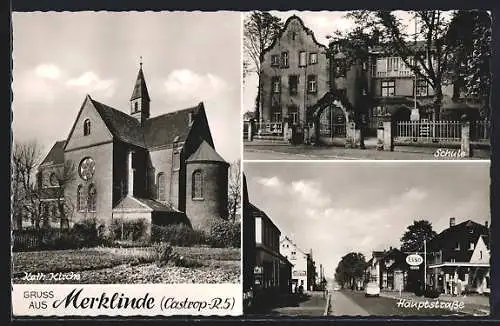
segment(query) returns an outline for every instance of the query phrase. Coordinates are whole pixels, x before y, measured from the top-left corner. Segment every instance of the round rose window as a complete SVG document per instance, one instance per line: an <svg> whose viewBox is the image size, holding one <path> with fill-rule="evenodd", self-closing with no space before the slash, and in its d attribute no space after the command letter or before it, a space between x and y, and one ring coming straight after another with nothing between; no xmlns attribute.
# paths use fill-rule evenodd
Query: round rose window
<svg viewBox="0 0 500 326"><path fill-rule="evenodd" d="M82 179L86 181L92 178L94 174L95 170L95 162L92 158L88 157L81 161L79 168L79 174Z"/></svg>

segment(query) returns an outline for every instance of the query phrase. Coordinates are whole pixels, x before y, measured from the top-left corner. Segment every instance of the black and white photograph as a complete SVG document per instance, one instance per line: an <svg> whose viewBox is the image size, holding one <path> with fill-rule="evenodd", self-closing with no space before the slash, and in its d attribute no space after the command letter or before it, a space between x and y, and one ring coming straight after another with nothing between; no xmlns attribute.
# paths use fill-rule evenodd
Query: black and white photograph
<svg viewBox="0 0 500 326"><path fill-rule="evenodd" d="M149 283L188 284L198 283L233 284L239 289L241 281L241 136L241 15L237 12L14 12L12 16L13 61L12 230L12 281L19 284L126 284Z"/></svg>
<svg viewBox="0 0 500 326"><path fill-rule="evenodd" d="M491 104L490 99L492 77L490 72L491 46L491 13L485 10L357 11L291 11L249 12L244 14L243 49L244 88L243 92L244 160L310 160L355 159L384 160L483 159L490 159Z"/></svg>
<svg viewBox="0 0 500 326"><path fill-rule="evenodd" d="M489 298L491 291L490 256L490 163L486 161L404 161L362 161L335 161L269 162L244 162L243 257L244 313L277 316L487 316L490 312Z"/></svg>

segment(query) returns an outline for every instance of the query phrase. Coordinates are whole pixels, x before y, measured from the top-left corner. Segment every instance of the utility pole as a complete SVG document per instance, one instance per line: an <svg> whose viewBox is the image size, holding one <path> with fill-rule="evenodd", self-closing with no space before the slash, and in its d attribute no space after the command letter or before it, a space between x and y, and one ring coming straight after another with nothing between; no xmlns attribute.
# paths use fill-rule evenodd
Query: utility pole
<svg viewBox="0 0 500 326"><path fill-rule="evenodd" d="M427 254L426 247L426 241L424 238L424 291L426 288L426 274L427 276L426 270L427 266L426 255Z"/></svg>

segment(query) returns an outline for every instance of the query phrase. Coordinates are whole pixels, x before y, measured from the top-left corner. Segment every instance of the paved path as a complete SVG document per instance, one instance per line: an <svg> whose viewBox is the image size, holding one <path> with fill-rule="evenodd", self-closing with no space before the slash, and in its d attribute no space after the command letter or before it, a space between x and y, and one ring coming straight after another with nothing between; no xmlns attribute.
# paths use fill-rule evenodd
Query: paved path
<svg viewBox="0 0 500 326"><path fill-rule="evenodd" d="M354 316L369 316L370 314L363 308L356 303L344 293L340 291L332 291L331 294L331 310L330 315L339 316L345 315Z"/></svg>
<svg viewBox="0 0 500 326"><path fill-rule="evenodd" d="M244 160L316 160L320 159L331 160L339 159L344 160L358 160L362 159L385 160L452 160L445 158L437 158L433 155L438 149L434 148L398 146L393 152L387 151L378 151L373 148L368 148L364 150L339 147L313 147L305 145L253 145L246 143L244 147ZM481 151L477 150L472 158L467 159L490 159L489 151Z"/></svg>
<svg viewBox="0 0 500 326"><path fill-rule="evenodd" d="M271 315L294 316L323 316L325 310L326 302L326 298L324 298L322 292L312 292L310 297L308 300L301 302L296 306L288 306L276 308L271 310Z"/></svg>

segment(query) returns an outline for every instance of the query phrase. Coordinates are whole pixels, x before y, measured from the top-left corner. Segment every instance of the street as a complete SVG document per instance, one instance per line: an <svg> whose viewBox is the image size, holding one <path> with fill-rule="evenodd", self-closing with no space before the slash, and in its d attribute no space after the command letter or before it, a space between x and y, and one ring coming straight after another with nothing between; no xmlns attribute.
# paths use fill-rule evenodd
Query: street
<svg viewBox="0 0 500 326"><path fill-rule="evenodd" d="M304 160L331 159L354 160L364 159L385 160L420 160L424 159L428 160L441 159L449 160L454 158L436 158L434 154L438 148L424 147L402 146L396 146L393 152L387 151L377 151L374 146L367 145L367 148L363 150L358 148L328 147L315 147L304 145L270 144L245 142L244 147L244 160ZM483 149L475 149L473 152L473 157L467 159L490 159L490 151Z"/></svg>
<svg viewBox="0 0 500 326"><path fill-rule="evenodd" d="M300 298L293 295L286 297L282 297L280 300L263 304L264 307L258 308L251 314L261 314L275 316L323 316L324 314L327 301L322 292L311 292Z"/></svg>
<svg viewBox="0 0 500 326"><path fill-rule="evenodd" d="M392 316L390 315L405 316L429 316L460 315L465 315L462 313L453 312L447 309L439 309L425 308L417 309L416 307L410 308L406 308L402 306L398 306L398 300L382 296L378 297L366 297L362 291L341 290L343 291L331 291L331 311L330 315L338 316L347 315L364 316L373 315ZM418 298L414 301L426 301L431 302L436 301L433 299Z"/></svg>

